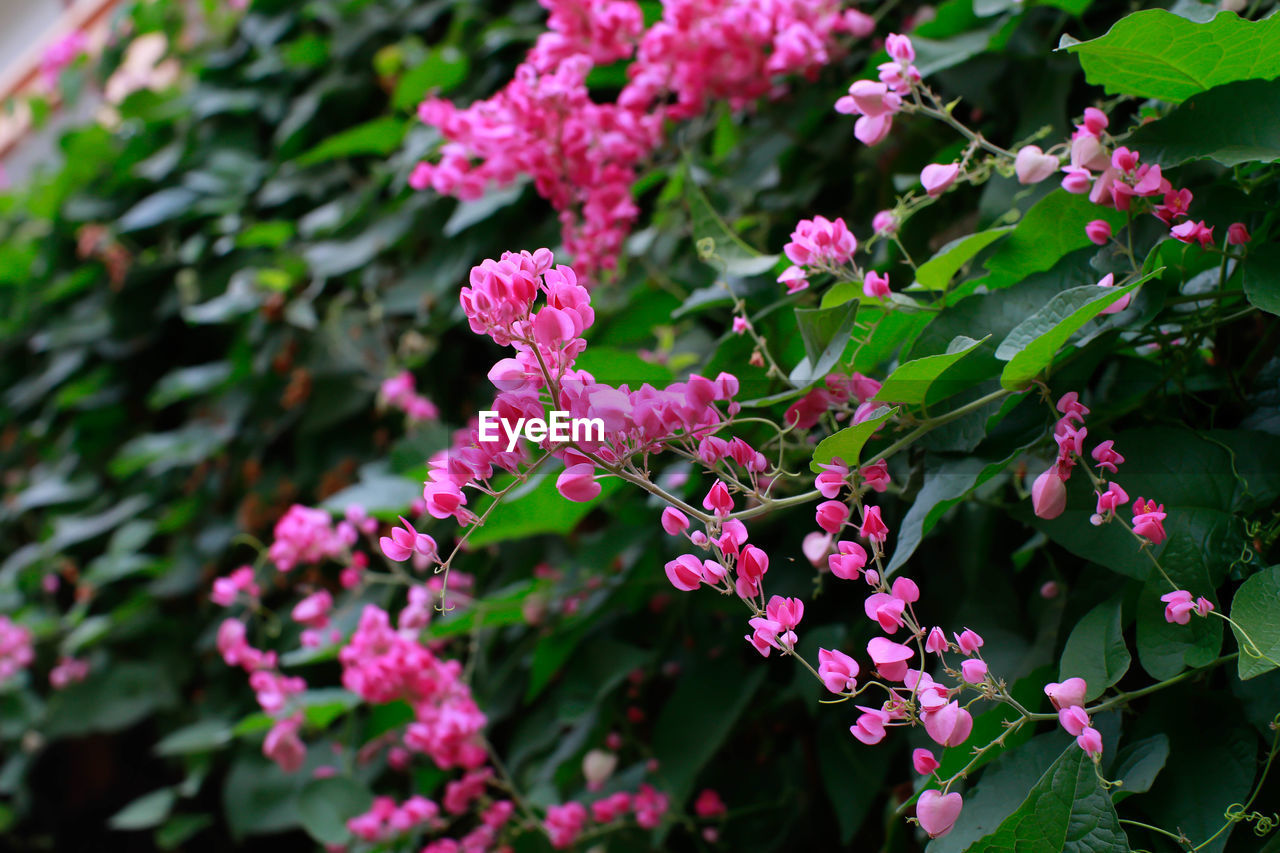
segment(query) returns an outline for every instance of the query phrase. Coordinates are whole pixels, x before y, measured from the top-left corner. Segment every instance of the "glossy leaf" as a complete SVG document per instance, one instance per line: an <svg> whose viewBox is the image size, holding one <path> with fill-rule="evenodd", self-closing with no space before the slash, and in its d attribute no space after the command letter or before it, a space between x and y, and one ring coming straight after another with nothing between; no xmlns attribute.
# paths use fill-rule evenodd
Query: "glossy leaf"
<svg viewBox="0 0 1280 853"><path fill-rule="evenodd" d="M859 464L863 445L898 411L898 407L882 406L873 415L863 422L847 427L824 439L820 442L814 452L810 467L814 474L822 472L821 465L829 462L838 457L851 468Z"/></svg>
<svg viewBox="0 0 1280 853"><path fill-rule="evenodd" d="M1120 680L1128 670L1131 660L1123 635L1122 599L1113 598L1093 608L1079 621L1069 636L1061 656L1059 668L1059 681L1074 677L1085 678L1088 687L1085 699L1090 702L1102 695L1106 689Z"/></svg>
<svg viewBox="0 0 1280 853"><path fill-rule="evenodd" d="M1239 677L1244 680L1263 674L1277 667L1280 660L1280 566L1273 566L1258 572L1246 580L1236 592L1231 605L1230 616L1234 623L1231 627L1239 646L1238 669Z"/></svg>

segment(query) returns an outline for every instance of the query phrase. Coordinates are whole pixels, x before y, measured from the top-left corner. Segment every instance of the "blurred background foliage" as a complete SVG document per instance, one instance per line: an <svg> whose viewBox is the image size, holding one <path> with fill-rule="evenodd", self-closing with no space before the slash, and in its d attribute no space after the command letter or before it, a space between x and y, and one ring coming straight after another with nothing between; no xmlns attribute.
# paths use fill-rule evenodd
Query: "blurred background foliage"
<svg viewBox="0 0 1280 853"><path fill-rule="evenodd" d="M9 850L309 849L324 837L307 771L286 777L261 756L262 721L241 676L217 658L209 581L247 561L289 504L362 505L387 520L415 496L427 456L448 444L443 425L412 428L376 404L380 381L405 366L455 426L485 403L494 347L467 331L456 296L470 266L504 251L557 245L558 225L543 201L525 184L467 203L407 189L407 174L441 140L413 116L429 90L466 103L501 87L543 26L544 12L533 0L255 0L243 15L216 8L197 25L164 0L134 6L122 22L135 33L164 32L183 70L178 86L128 96L110 128L91 124L62 136L57 164L0 200L0 609L37 631L39 659L29 675L0 694L0 826ZM482 604L433 624L432 633L467 644L471 682L511 772L535 803L555 803L581 789L580 756L614 730L628 743L620 778L639 778L651 756L678 812L701 787L718 788L730 806L724 850L917 849L912 830L890 816L906 792L906 743L864 750L847 735L848 713L818 705L818 687L792 666L765 664L744 644L738 603L671 593L660 566L671 555L655 539L658 506L625 489L586 509L564 505L547 480L488 525L459 567L476 574ZM737 116L721 105L680 129L634 190L645 212L616 274L592 293L599 316L583 366L607 382L662 382L690 368L740 370L751 344L728 335L729 301L694 243L718 228L709 207L751 246L776 251L798 219L820 213L862 223L959 145L941 125L906 121L885 147L864 149L830 105L879 59L862 44L784 98ZM929 589L922 621L971 626L986 635L994 666L1034 705L1075 623L1116 588L1130 620L1143 585L1116 586L1126 567L1078 550L1080 530L1035 521L1007 488L1027 449L1046 438L1043 413L1032 400L987 433L983 415L937 431L893 473L928 516L913 566ZM1066 136L1071 118L1098 98L1074 57L1050 51L1060 36L1097 37L1131 7L1121 2L945 0L916 32L922 70L993 139ZM1154 425L1277 430L1275 318L1257 314L1206 334L1214 358L1110 359L1116 338L1101 333L1055 375L1054 388L1098 387L1096 416L1138 460ZM1133 812L1155 821L1209 827L1255 780L1254 752L1280 699L1277 672L1245 683L1223 671L1155 699L1153 735L1197 745L1177 755ZM1027 275L1014 256L1010 295L925 329L929 315L890 313L853 365L877 376L894 357L940 352L955 334L1002 334L1066 283L1093 282L1092 251L1066 248ZM997 176L963 202L951 197L912 220L902 239L910 255L926 259L954 237L1014 221L1047 193ZM316 689L307 694L308 743L361 743L398 723L394 705L358 717L344 691ZM866 641L857 593L831 589L807 610L801 650ZM1212 221L1274 216L1275 182L1248 198L1220 186L1221 167L1195 163L1182 171ZM779 562L773 593L808 597L815 583L798 549L808 518L757 524L752 536ZM784 364L799 362L805 346L769 275L734 279ZM988 802L1017 801L1066 739L1042 734L982 777ZM1229 467L1228 453L1263 459L1233 431L1203 440L1171 431L1180 471ZM1242 576L1247 529L1228 520L1186 547L1189 566L1213 547L1224 575ZM1266 519L1278 490L1276 469L1257 461L1252 494L1216 509ZM1170 258L1152 300L1164 299L1217 261L1188 251ZM639 832L610 840L609 850L701 849L699 835L680 827L662 841ZM88 658L93 672L83 683L52 693L42 677L61 654ZM1040 252L1071 211L1035 224L1023 241ZM335 661L295 658L312 682L337 681ZM431 795L445 776L423 770L397 788ZM599 69L592 83L602 98L617 90L619 69ZM81 73L104 77L122 56L117 45ZM886 518L898 530L913 500L885 500ZM356 771L362 785L389 778L377 761ZM744 375L743 399L779 390ZM1237 830L1231 849L1258 849L1263 842ZM1050 579L1073 591L1048 600L1037 592ZM1199 507L1203 485L1189 476L1183 498ZM1274 554L1274 537L1252 532L1256 551ZM1104 730L1113 745L1122 725L1117 713ZM1179 2L1179 13L1203 17L1203 6ZM1260 802L1280 802L1274 779Z"/></svg>

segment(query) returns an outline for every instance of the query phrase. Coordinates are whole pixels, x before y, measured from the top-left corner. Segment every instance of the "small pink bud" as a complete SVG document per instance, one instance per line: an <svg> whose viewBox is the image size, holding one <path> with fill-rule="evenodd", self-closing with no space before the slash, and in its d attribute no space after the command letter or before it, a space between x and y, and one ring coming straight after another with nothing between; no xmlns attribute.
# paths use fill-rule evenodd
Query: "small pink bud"
<svg viewBox="0 0 1280 853"><path fill-rule="evenodd" d="M1083 707L1076 705L1060 710L1058 714L1060 724L1071 736L1078 736L1090 723L1090 718Z"/></svg>
<svg viewBox="0 0 1280 853"><path fill-rule="evenodd" d="M885 45L886 51L892 59L904 64L914 63L916 56L911 40L908 36L897 34L889 34L886 38Z"/></svg>
<svg viewBox="0 0 1280 853"><path fill-rule="evenodd" d="M1088 755L1092 758L1094 758L1102 753L1103 749L1101 734L1095 729L1091 727L1086 727L1081 731L1076 740L1079 747Z"/></svg>
<svg viewBox="0 0 1280 853"><path fill-rule="evenodd" d="M944 633L940 627L934 627L929 632L925 645L926 651L932 653L940 653L944 652L948 649L949 644Z"/></svg>
<svg viewBox="0 0 1280 853"><path fill-rule="evenodd" d="M673 507L669 507L663 510L661 518L661 522L664 529L669 535L675 536L688 529L690 523L688 518L684 513Z"/></svg>
<svg viewBox="0 0 1280 853"><path fill-rule="evenodd" d="M1066 488L1058 473L1056 465L1043 472L1035 481L1032 488L1033 509L1036 516L1046 519L1052 519L1058 517L1065 510L1066 502Z"/></svg>
<svg viewBox="0 0 1280 853"><path fill-rule="evenodd" d="M912 760L913 766L916 772L922 775L928 775L934 772L941 765L930 750L923 748L916 748L912 754Z"/></svg>
<svg viewBox="0 0 1280 853"><path fill-rule="evenodd" d="M1091 241L1100 246L1106 244L1111 237L1112 233L1111 225L1105 220L1097 219L1099 220L1093 220L1086 224L1085 229L1086 234Z"/></svg>
<svg viewBox="0 0 1280 853"><path fill-rule="evenodd" d="M842 501L830 500L819 504L816 509L816 523L826 532L834 535L838 533L848 519L850 513L848 508Z"/></svg>
<svg viewBox="0 0 1280 853"><path fill-rule="evenodd" d="M986 680L988 668L985 662L976 658L965 659L961 664L962 675L965 681L972 684L980 684Z"/></svg>
<svg viewBox="0 0 1280 853"><path fill-rule="evenodd" d="M956 180L960 171L960 164L931 164L923 168L920 176L921 182L929 196L936 197L946 191Z"/></svg>
<svg viewBox="0 0 1280 853"><path fill-rule="evenodd" d="M865 276L863 284L863 294L870 298L884 298L890 295L889 278L887 274L882 275L874 271L868 271Z"/></svg>
<svg viewBox="0 0 1280 853"><path fill-rule="evenodd" d="M962 632L956 635L957 644L964 655L971 655L984 645L984 640L980 635L970 629L965 628Z"/></svg>
<svg viewBox="0 0 1280 853"><path fill-rule="evenodd" d="M1251 236L1246 227L1243 223L1237 222L1232 224L1228 227L1227 238L1228 245L1241 245L1248 244L1251 240Z"/></svg>

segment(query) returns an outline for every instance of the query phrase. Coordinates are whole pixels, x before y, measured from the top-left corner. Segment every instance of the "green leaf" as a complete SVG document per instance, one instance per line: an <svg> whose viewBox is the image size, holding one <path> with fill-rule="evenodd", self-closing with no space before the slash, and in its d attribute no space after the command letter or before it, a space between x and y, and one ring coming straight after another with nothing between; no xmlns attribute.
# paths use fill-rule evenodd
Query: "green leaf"
<svg viewBox="0 0 1280 853"><path fill-rule="evenodd" d="M145 198L128 210L117 223L117 227L120 232L125 233L141 230L181 218L188 213L200 196L193 191L183 187L170 187Z"/></svg>
<svg viewBox="0 0 1280 853"><path fill-rule="evenodd" d="M995 831L1026 797L1044 773L1045 768L1063 753L1064 745L1073 746L1066 733L1059 730L1036 736L1017 748L1004 751L987 766L973 791L966 794L964 807L952 831L945 836L929 842L927 853L962 853L972 844Z"/></svg>
<svg viewBox="0 0 1280 853"><path fill-rule="evenodd" d="M1133 291L1156 273L1151 273L1123 287L1104 288L1093 285L1069 289L1058 294L1046 305L1015 327L997 348L996 357L1007 362L1000 379L1003 388L1020 389L1052 364L1059 351L1072 335L1106 308Z"/></svg>
<svg viewBox="0 0 1280 853"><path fill-rule="evenodd" d="M810 466L812 473L822 473L822 465L838 457L851 469L859 464L862 448L875 433L877 429L898 412L898 407L882 406L868 420L843 429L824 439L816 446Z"/></svg>
<svg viewBox="0 0 1280 853"><path fill-rule="evenodd" d="M944 246L916 270L916 283L928 290L945 290L953 277L960 269L981 251L1013 230L1012 225L987 230L965 236L952 241Z"/></svg>
<svg viewBox="0 0 1280 853"><path fill-rule="evenodd" d="M512 490L491 513L483 525L472 534L468 541L473 546L485 545L543 534L567 535L594 508L606 502L607 498L622 486L622 481L612 477L601 480L602 491L594 500L584 503L570 501L564 498L555 487L559 471L550 470L553 466L544 466L526 483ZM478 514L484 513L492 503L492 498L486 497L478 502L474 510Z"/></svg>
<svg viewBox="0 0 1280 853"><path fill-rule="evenodd" d="M806 355L791 373L790 378L791 384L801 387L824 378L831 369L842 357L851 339L858 306L858 302L851 302L834 308L803 309L795 308L795 315Z"/></svg>
<svg viewBox="0 0 1280 853"><path fill-rule="evenodd" d="M349 506L360 505L371 515L388 521L405 512L413 501L421 496L423 486L421 481L392 473L386 463L376 462L367 464L361 468L358 482L332 495L324 500L320 507L334 513L343 513Z"/></svg>
<svg viewBox="0 0 1280 853"><path fill-rule="evenodd" d="M1159 733L1127 745L1118 752L1114 769L1110 775L1122 785L1113 794L1113 800L1117 802L1129 795L1149 791L1168 758L1170 749L1168 736L1163 733Z"/></svg>
<svg viewBox="0 0 1280 853"><path fill-rule="evenodd" d="M131 662L114 664L106 670L91 672L86 680L57 692L49 701L47 722L43 733L50 737L87 734L93 732L108 732L123 729L143 719L158 709L170 707L177 701L174 675L158 665Z"/></svg>
<svg viewBox="0 0 1280 853"><path fill-rule="evenodd" d="M746 673L721 661L702 663L679 680L672 695L665 703L654 725L653 744L654 753L659 760L666 789L674 803L683 803L691 792L698 773L728 736L738 717L751 701L767 673L763 667L754 666Z"/></svg>
<svg viewBox="0 0 1280 853"><path fill-rule="evenodd" d="M1126 144L1141 152L1144 162L1157 163L1166 168L1197 159L1209 158L1228 167L1250 162L1269 162L1280 159L1280 81L1245 80L1228 84L1194 95L1162 119L1137 127Z"/></svg>
<svg viewBox="0 0 1280 853"><path fill-rule="evenodd" d="M393 105L396 110L414 109L429 94L445 94L453 89L468 77L470 62L465 53L450 45L430 50L424 62L404 74L397 83L393 96Z"/></svg>
<svg viewBox="0 0 1280 853"><path fill-rule="evenodd" d="M985 266L990 274L979 281L990 290L1000 289L1025 280L1034 273L1050 270L1070 252L1093 246L1084 230L1086 223L1101 218L1117 230L1127 221L1123 213L1091 203L1086 196L1071 194L1058 188L1036 203L1022 218L986 261Z"/></svg>
<svg viewBox="0 0 1280 853"><path fill-rule="evenodd" d="M1246 298L1254 306L1273 315L1280 315L1280 245L1268 244L1250 249L1248 256L1243 264L1243 287Z"/></svg>
<svg viewBox="0 0 1280 853"><path fill-rule="evenodd" d="M163 788L142 796L127 805L109 819L109 825L115 830L135 830L151 828L160 824L167 818L176 800L176 794L172 788Z"/></svg>
<svg viewBox="0 0 1280 853"><path fill-rule="evenodd" d="M1232 602L1230 616L1234 623L1232 629L1239 645L1238 671L1240 680L1246 680L1265 673L1277 667L1280 660L1280 564L1260 571L1246 580L1236 592Z"/></svg>
<svg viewBox="0 0 1280 853"><path fill-rule="evenodd" d="M178 814L171 817L161 826L156 829L155 836L157 846L164 850L173 850L209 826L213 824L213 816L206 814Z"/></svg>
<svg viewBox="0 0 1280 853"><path fill-rule="evenodd" d="M352 838L346 824L346 820L368 811L374 799L368 788L349 777L334 776L329 778L313 779L306 783L299 795L297 805L298 815L303 827L316 841L326 845L343 844Z"/></svg>
<svg viewBox="0 0 1280 853"><path fill-rule="evenodd" d="M1065 45L1065 50L1078 56L1089 83L1104 86L1108 94L1135 95L1178 103L1203 90L1245 79L1272 79L1280 74L1280 18L1272 16L1260 21L1243 20L1234 12L1222 11L1207 23L1197 23L1162 9L1148 9L1125 16L1100 38Z"/></svg>
<svg viewBox="0 0 1280 853"><path fill-rule="evenodd" d="M938 378L953 365L987 341L990 335L978 341L963 335L952 340L945 353L919 358L899 365L886 379L874 399L878 401L911 405L923 404Z"/></svg>
<svg viewBox="0 0 1280 853"><path fill-rule="evenodd" d="M1122 618L1122 598L1116 597L1096 606L1083 617L1070 634L1062 654L1059 671L1059 681L1074 677L1085 678L1088 687L1085 699L1091 701L1102 695L1106 689L1120 680L1130 667L1131 657L1124 640Z"/></svg>
<svg viewBox="0 0 1280 853"><path fill-rule="evenodd" d="M509 591L475 600L464 609L452 616L435 620L426 633L428 639L441 639L467 635L478 629L525 623L525 603L530 596L547 594L548 584L542 581L530 581L518 585Z"/></svg>
<svg viewBox="0 0 1280 853"><path fill-rule="evenodd" d="M1092 762L1078 746L1072 743L1042 776L1016 811L1003 821L995 832L969 848L969 853L1093 853L1129 849L1128 841L1121 827L1110 797L1100 784Z"/></svg>
<svg viewBox="0 0 1280 853"><path fill-rule="evenodd" d="M327 138L297 158L298 166L307 167L335 159L363 155L376 155L384 157L396 151L402 144L409 127L404 118L382 117L351 128Z"/></svg>
<svg viewBox="0 0 1280 853"><path fill-rule="evenodd" d="M299 790L306 777L306 773L286 774L275 763L258 756L245 755L236 760L226 778L223 790L223 807L227 824L233 837L238 839L250 834L263 834L291 829L299 825L300 817L297 803Z"/></svg>
<svg viewBox="0 0 1280 853"><path fill-rule="evenodd" d="M326 728L335 720L361 703L360 696L338 687L308 689L294 700L303 711L306 723L309 727L319 730Z"/></svg>
<svg viewBox="0 0 1280 853"><path fill-rule="evenodd" d="M231 726L220 720L203 720L172 732L159 741L153 748L157 755L173 755L211 751L230 741L233 736Z"/></svg>
<svg viewBox="0 0 1280 853"><path fill-rule="evenodd" d="M950 508L958 503L972 491L1006 469L1021 452L1021 447L1002 460L989 461L976 456L969 456L941 461L935 459L925 470L924 480L910 508L898 526L896 544L886 571L891 574L907 562L921 542Z"/></svg>
<svg viewBox="0 0 1280 853"><path fill-rule="evenodd" d="M743 277L759 275L772 270L780 258L776 255L765 255L745 242L725 221L712 205L705 194L692 177L687 161L681 175L685 201L689 212L698 255L705 262L722 270L729 275Z"/></svg>
<svg viewBox="0 0 1280 853"><path fill-rule="evenodd" d="M599 382L606 383L616 387L626 383L632 390L638 389L645 382L657 388L661 388L671 383L674 377L670 368L642 358L633 352L606 346L593 345L580 354L575 361L575 369L588 371Z"/></svg>
<svg viewBox="0 0 1280 853"><path fill-rule="evenodd" d="M522 180L508 187L489 191L483 197L459 202L441 230L441 235L446 238L454 237L466 229L487 219L499 211L515 203L523 194L526 184Z"/></svg>
<svg viewBox="0 0 1280 853"><path fill-rule="evenodd" d="M160 409L180 400L202 395L220 387L230 379L232 372L232 365L226 361L219 361L197 366L177 369L164 375L152 389L148 397L148 406L153 409Z"/></svg>

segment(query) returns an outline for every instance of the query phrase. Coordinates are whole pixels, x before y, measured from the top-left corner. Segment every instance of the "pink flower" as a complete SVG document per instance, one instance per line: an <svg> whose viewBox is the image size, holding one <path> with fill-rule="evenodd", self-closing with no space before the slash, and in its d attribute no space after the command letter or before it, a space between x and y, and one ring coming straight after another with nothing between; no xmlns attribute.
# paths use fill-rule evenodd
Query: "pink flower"
<svg viewBox="0 0 1280 853"><path fill-rule="evenodd" d="M841 460L836 459L829 463L821 465L824 470L815 477L815 487L824 498L831 499L835 498L846 484L846 480L849 474L849 469Z"/></svg>
<svg viewBox="0 0 1280 853"><path fill-rule="evenodd" d="M724 817L727 813L727 807L718 793L712 789L704 789L695 800L694 809L696 815L700 818L706 819Z"/></svg>
<svg viewBox="0 0 1280 853"><path fill-rule="evenodd" d="M1046 154L1037 145L1026 145L1018 151L1015 160L1015 172L1019 183L1026 185L1038 183L1053 175L1059 169L1059 161L1057 157Z"/></svg>
<svg viewBox="0 0 1280 853"><path fill-rule="evenodd" d="M1044 691L1049 698L1055 709L1060 711L1073 706L1083 706L1087 689L1087 684L1085 680L1077 677L1067 679L1060 683L1050 683L1045 686Z"/></svg>
<svg viewBox="0 0 1280 853"><path fill-rule="evenodd" d="M733 320L732 327L733 333L739 335L743 334L751 328L751 325L745 317L739 316L735 316Z"/></svg>
<svg viewBox="0 0 1280 853"><path fill-rule="evenodd" d="M1133 294L1127 294L1101 310L1101 314L1105 315L1114 314L1125 309L1130 303ZM1098 282L1098 286L1104 288L1109 288L1114 286L1114 274L1108 273Z"/></svg>
<svg viewBox="0 0 1280 853"><path fill-rule="evenodd" d="M602 486L594 477L595 466L590 463L580 463L566 467L557 479L556 486L561 495L568 500L575 502L589 502L598 496L602 490Z"/></svg>
<svg viewBox="0 0 1280 853"><path fill-rule="evenodd" d="M803 602L796 598L786 598L776 595L771 597L766 608L766 614L768 619L779 624L786 630L791 630L797 627L803 616L804 609Z"/></svg>
<svg viewBox="0 0 1280 853"><path fill-rule="evenodd" d="M593 803L591 809L593 819L598 823L608 823L620 819L631 809L632 799L630 794L626 792L617 792Z"/></svg>
<svg viewBox="0 0 1280 853"><path fill-rule="evenodd" d="M954 163L946 165L936 164L927 165L922 171L920 177L923 186L930 197L937 197L948 189L958 177L960 170L959 164Z"/></svg>
<svg viewBox="0 0 1280 853"><path fill-rule="evenodd" d="M966 628L960 633L955 636L956 640L961 652L967 656L976 653L984 644L982 637L970 629Z"/></svg>
<svg viewBox="0 0 1280 853"><path fill-rule="evenodd" d="M916 772L922 775L928 775L937 770L940 764L930 750L923 748L918 748L912 751L912 760L913 766Z"/></svg>
<svg viewBox="0 0 1280 853"><path fill-rule="evenodd" d="M1110 223L1104 220L1093 220L1086 224L1085 231L1088 238L1094 243L1100 246L1106 244L1111 237L1112 233L1112 229Z"/></svg>
<svg viewBox="0 0 1280 853"><path fill-rule="evenodd" d="M392 527L391 537L382 537L379 541L383 554L393 561L400 562L407 560L416 553L433 560L437 554L437 547L433 538L426 534L421 534L404 518L400 516L401 527Z"/></svg>
<svg viewBox="0 0 1280 853"><path fill-rule="evenodd" d="M920 826L931 838L940 838L951 831L963 808L963 798L958 792L952 792L944 795L935 789L929 789L921 793L916 805L916 816Z"/></svg>
<svg viewBox="0 0 1280 853"><path fill-rule="evenodd" d="M861 545L855 542L841 540L836 543L838 553L831 555L828 559L828 565L832 573L837 577L847 580L857 580L862 569L866 564L868 555Z"/></svg>
<svg viewBox="0 0 1280 853"><path fill-rule="evenodd" d="M661 521L663 528L669 535L676 536L688 529L690 522L686 515L674 507L668 507L662 512Z"/></svg>
<svg viewBox="0 0 1280 853"><path fill-rule="evenodd" d="M753 545L747 545L742 551L737 564L738 579L737 588L739 595L744 598L750 598L760 594L760 583L769 566L769 558L766 552Z"/></svg>
<svg viewBox="0 0 1280 853"><path fill-rule="evenodd" d="M1108 470L1113 474L1117 472L1117 465L1124 463L1124 457L1114 450L1114 440L1108 440L1099 443L1093 450L1091 454L1100 469ZM1127 503L1127 497L1121 500Z"/></svg>
<svg viewBox="0 0 1280 853"><path fill-rule="evenodd" d="M888 536L889 530L881 518L881 512L879 507L864 507L864 515L859 534L872 542L881 543L885 542Z"/></svg>
<svg viewBox="0 0 1280 853"><path fill-rule="evenodd" d="M1169 233L1176 239L1185 243L1198 242L1204 249L1213 245L1213 228L1205 226L1204 222L1187 220L1179 225L1172 227Z"/></svg>
<svg viewBox="0 0 1280 853"><path fill-rule="evenodd" d="M1077 745L1088 755L1092 758L1094 758L1102 753L1103 749L1101 734L1095 729L1091 727L1085 727L1076 738Z"/></svg>
<svg viewBox="0 0 1280 853"><path fill-rule="evenodd" d="M986 679L988 669L987 664L982 660L975 658L971 658L962 661L961 666L962 676L966 682L973 684L982 684Z"/></svg>
<svg viewBox="0 0 1280 853"><path fill-rule="evenodd" d="M1102 523L1105 517L1115 512L1118 507L1127 504L1129 500L1127 493L1116 482L1110 482L1106 492L1099 494L1097 504L1098 524Z"/></svg>
<svg viewBox="0 0 1280 853"><path fill-rule="evenodd" d="M953 747L962 744L969 736L972 730L973 722L972 717L968 711L960 707L959 703L953 700L939 710L928 712L923 715L926 732L937 743L946 747Z"/></svg>
<svg viewBox="0 0 1280 853"><path fill-rule="evenodd" d="M1190 592L1183 590L1178 590L1161 596L1161 601L1166 602L1165 617L1167 622L1185 625L1189 623L1191 612L1197 610L1197 604L1193 600ZM1200 615L1207 615L1207 609Z"/></svg>
<svg viewBox="0 0 1280 853"><path fill-rule="evenodd" d="M1168 538L1163 526L1163 521L1167 516L1162 505L1158 505L1153 501L1144 501L1140 495L1133 505L1133 532L1144 537L1156 546Z"/></svg>
<svg viewBox="0 0 1280 853"><path fill-rule="evenodd" d="M873 270L866 273L863 283L863 291L866 296L870 298L884 298L890 296L889 279L888 274L882 275Z"/></svg>
<svg viewBox="0 0 1280 853"><path fill-rule="evenodd" d="M872 226L875 233L884 236L891 236L896 233L898 226L897 219L892 210L881 210L874 215L872 222Z"/></svg>
<svg viewBox="0 0 1280 853"><path fill-rule="evenodd" d="M684 591L692 591L697 589L703 581L703 568L702 561L690 554L685 554L665 564L665 571L670 582L678 589Z"/></svg>
<svg viewBox="0 0 1280 853"><path fill-rule="evenodd" d="M897 34L890 34L886 37L885 48L891 58L904 65L914 62L916 55L909 36Z"/></svg>
<svg viewBox="0 0 1280 853"><path fill-rule="evenodd" d="M326 627L328 623L328 614L332 610L333 602L331 594L326 590L320 590L302 599L293 609L291 615L293 620L301 624L317 629Z"/></svg>
<svg viewBox="0 0 1280 853"><path fill-rule="evenodd" d="M833 221L817 215L812 220L801 220L791 235L791 241L784 246L784 252L791 262L801 267L829 264L838 266L851 259L857 248L857 240L840 217Z"/></svg>
<svg viewBox="0 0 1280 853"><path fill-rule="evenodd" d="M1245 225L1239 221L1228 226L1227 238L1228 245L1243 245L1248 244L1251 240L1251 236Z"/></svg>
<svg viewBox="0 0 1280 853"><path fill-rule="evenodd" d="M805 270L801 267L795 265L789 267L777 278L777 282L785 284L787 288L787 293L791 294L799 292L809 287L809 282L807 279Z"/></svg>
<svg viewBox="0 0 1280 853"><path fill-rule="evenodd" d="M1060 397L1056 405L1057 411L1063 414L1065 420L1083 423L1086 416L1090 413L1090 409L1080 402L1078 392L1068 391Z"/></svg>
<svg viewBox="0 0 1280 853"><path fill-rule="evenodd" d="M860 670L858 663L850 656L837 650L819 649L819 676L828 690L833 693L839 693L856 690L857 680Z"/></svg>
<svg viewBox="0 0 1280 853"><path fill-rule="evenodd" d="M883 637L876 637L869 641L867 647L868 653L880 673L886 678L894 681L901 680L906 674L908 668L906 662L913 657L914 653L910 647L894 642Z"/></svg>
<svg viewBox="0 0 1280 853"><path fill-rule="evenodd" d="M718 517L727 516L733 509L733 501L728 489L722 481L717 481L712 487L702 502L703 508L713 513Z"/></svg>
<svg viewBox="0 0 1280 853"><path fill-rule="evenodd" d="M891 482L887 467L887 463L884 459L863 468L858 472L864 483L878 493L883 493Z"/></svg>
<svg viewBox="0 0 1280 853"><path fill-rule="evenodd" d="M929 632L925 644L925 651L932 653L942 653L948 650L949 644L944 633L940 627L933 627Z"/></svg>
<svg viewBox="0 0 1280 853"><path fill-rule="evenodd" d="M1058 714L1060 724L1072 736L1078 736L1085 728L1089 726L1090 720L1089 716L1083 707L1075 705L1060 710Z"/></svg>
<svg viewBox="0 0 1280 853"><path fill-rule="evenodd" d="M1196 598L1195 607L1197 614L1203 617L1207 617L1208 613L1215 609L1213 603L1203 596Z"/></svg>
<svg viewBox="0 0 1280 853"><path fill-rule="evenodd" d="M573 845L584 828L588 815L586 807L580 803L572 801L563 805L551 806L547 810L544 826L549 836L552 847L556 849L567 849Z"/></svg>
<svg viewBox="0 0 1280 853"><path fill-rule="evenodd" d="M868 618L878 623L883 631L887 633L894 633L904 624L902 618L906 605L903 601L885 593L874 593L867 598L864 604L864 609Z"/></svg>
<svg viewBox="0 0 1280 853"><path fill-rule="evenodd" d="M850 514L849 509L842 501L828 500L817 505L815 518L818 525L825 531L833 535L838 534L848 519Z"/></svg>
<svg viewBox="0 0 1280 853"><path fill-rule="evenodd" d="M1032 487L1033 510L1036 516L1045 519L1052 519L1060 516L1065 509L1067 496L1065 486L1059 474L1058 465L1053 465L1036 478Z"/></svg>
<svg viewBox="0 0 1280 853"><path fill-rule="evenodd" d="M1094 107L1085 108L1084 115L1084 123L1083 127L1091 134L1095 136L1101 136L1102 132L1107 128L1109 123L1108 118L1104 112Z"/></svg>
<svg viewBox="0 0 1280 853"><path fill-rule="evenodd" d="M868 745L874 745L880 742L886 735L886 726L891 720L890 716L885 710L861 706L856 706L863 712L850 728L851 734L862 743Z"/></svg>
<svg viewBox="0 0 1280 853"><path fill-rule="evenodd" d="M1069 166L1062 169L1066 176L1062 180L1061 186L1068 192L1074 194L1083 194L1089 192L1093 182L1092 175L1086 167Z"/></svg>
<svg viewBox="0 0 1280 853"><path fill-rule="evenodd" d="M50 672L49 679L51 687L56 690L63 689L71 684L81 682L88 676L90 669L88 661L65 656L60 658L58 662Z"/></svg>
<svg viewBox="0 0 1280 853"><path fill-rule="evenodd" d="M292 773L300 769L306 757L306 748L297 734L303 722L303 716L301 712L290 717L277 721L269 731L263 743L263 754L276 763L285 773Z"/></svg>

